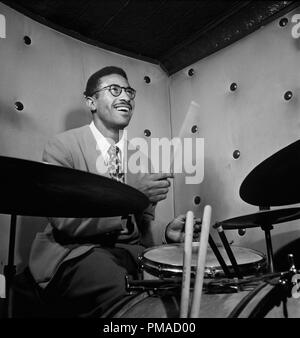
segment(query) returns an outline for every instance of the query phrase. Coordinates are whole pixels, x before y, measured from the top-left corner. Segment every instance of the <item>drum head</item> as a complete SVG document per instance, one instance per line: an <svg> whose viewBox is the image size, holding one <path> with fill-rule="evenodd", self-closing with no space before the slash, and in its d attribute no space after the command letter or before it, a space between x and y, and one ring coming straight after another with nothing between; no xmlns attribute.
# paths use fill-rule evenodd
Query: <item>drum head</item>
<svg viewBox="0 0 300 338"><path fill-rule="evenodd" d="M143 268L147 271L156 275L168 275L171 273L182 273L184 245L182 244L171 244L152 248L145 251L141 260ZM261 269L265 264L265 258L263 254L257 251L250 249L236 246L232 246L231 248L234 255L239 266L244 272L248 270L252 272ZM206 265L206 271L207 275L213 275L221 273L223 271L216 257L211 248L207 248ZM195 274L197 263L199 243L194 241L192 251L192 270ZM228 267L232 267L226 251L223 247L218 247L219 251Z"/></svg>

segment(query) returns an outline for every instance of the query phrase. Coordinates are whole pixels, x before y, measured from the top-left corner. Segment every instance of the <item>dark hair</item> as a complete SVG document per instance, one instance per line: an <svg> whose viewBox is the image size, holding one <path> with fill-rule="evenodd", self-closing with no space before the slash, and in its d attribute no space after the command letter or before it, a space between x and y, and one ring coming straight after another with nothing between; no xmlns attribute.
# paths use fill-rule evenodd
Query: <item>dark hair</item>
<svg viewBox="0 0 300 338"><path fill-rule="evenodd" d="M100 81L101 78L105 76L113 74L117 74L122 76L128 81L127 75L126 74L124 70L118 67L113 66L109 66L101 69L96 72L90 76L87 82L86 87L84 94L86 97L91 96L96 91L97 91Z"/></svg>

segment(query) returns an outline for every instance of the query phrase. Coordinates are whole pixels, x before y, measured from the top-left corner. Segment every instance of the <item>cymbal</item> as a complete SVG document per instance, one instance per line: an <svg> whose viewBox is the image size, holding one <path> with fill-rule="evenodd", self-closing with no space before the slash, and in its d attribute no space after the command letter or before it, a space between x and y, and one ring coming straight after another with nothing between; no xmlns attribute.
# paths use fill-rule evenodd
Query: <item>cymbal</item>
<svg viewBox="0 0 300 338"><path fill-rule="evenodd" d="M300 149L300 139L277 152L262 162L250 172L243 182L240 188L240 197L247 203L258 206L280 206L298 203L300 203Z"/></svg>
<svg viewBox="0 0 300 338"><path fill-rule="evenodd" d="M0 184L0 213L30 216L53 217L98 217L121 216L143 211L149 205L149 200L144 194L130 186L118 182L106 177L82 171L55 165L9 157L0 156L0 165L1 169Z"/></svg>
<svg viewBox="0 0 300 338"><path fill-rule="evenodd" d="M216 228L220 225L222 225L223 229L226 230L242 229L249 228L258 227L266 225L272 225L286 222L298 219L300 218L300 208L286 208L284 209L268 210L241 216L229 219L221 222L217 222L214 227Z"/></svg>

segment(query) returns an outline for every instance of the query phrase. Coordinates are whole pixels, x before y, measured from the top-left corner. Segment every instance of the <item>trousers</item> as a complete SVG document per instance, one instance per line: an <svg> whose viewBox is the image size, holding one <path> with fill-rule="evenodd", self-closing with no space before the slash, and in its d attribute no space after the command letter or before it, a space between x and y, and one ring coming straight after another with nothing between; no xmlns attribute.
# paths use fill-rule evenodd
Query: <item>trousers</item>
<svg viewBox="0 0 300 338"><path fill-rule="evenodd" d="M138 265L137 258L144 248L138 245L130 245L130 251L121 247L95 247L85 254L62 264L51 281L43 292L43 299L53 308L57 309L57 317L64 317L99 318L116 303L124 298L128 297L128 293L126 289L125 276L129 276L135 279L139 279Z"/></svg>

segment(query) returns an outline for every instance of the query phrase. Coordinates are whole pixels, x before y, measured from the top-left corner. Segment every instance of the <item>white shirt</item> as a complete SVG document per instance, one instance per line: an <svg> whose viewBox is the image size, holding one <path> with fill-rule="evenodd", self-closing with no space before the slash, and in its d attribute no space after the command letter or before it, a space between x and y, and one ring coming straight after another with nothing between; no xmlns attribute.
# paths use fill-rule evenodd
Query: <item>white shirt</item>
<svg viewBox="0 0 300 338"><path fill-rule="evenodd" d="M121 163L121 167L123 171L124 165L124 158L123 153L124 155L125 139L125 134L123 131L121 139L118 142L114 144L109 142L109 140L98 130L93 121L92 121L89 126L91 130L94 137L95 137L97 145L97 149L100 150L101 153L106 164L108 163L109 158L108 151L109 149L112 144L120 149L119 150L118 156Z"/></svg>
<svg viewBox="0 0 300 338"><path fill-rule="evenodd" d="M112 144L120 149L119 150L118 156L121 162L121 167L123 170L124 166L124 158L123 153L124 155L125 139L125 134L123 131L122 136L118 143L113 144L113 140L111 140L111 144L108 139L97 129L93 121L92 121L89 126L95 139L97 144L96 147L101 152L101 156L103 157L105 165L107 166L108 164L109 156L108 151L110 147ZM128 230L126 226L127 221L126 217L125 219L122 219L122 229L120 233L121 234L127 234Z"/></svg>

